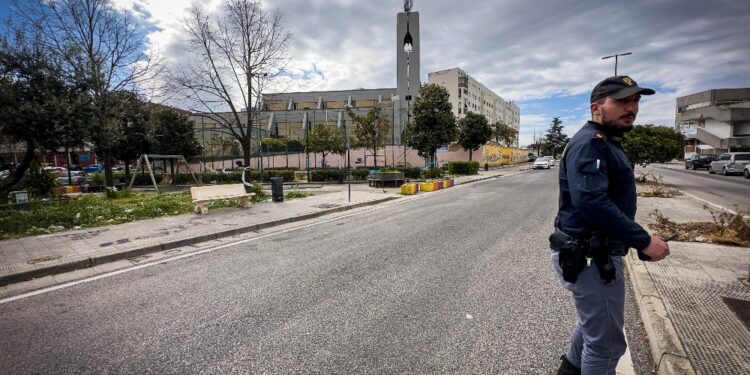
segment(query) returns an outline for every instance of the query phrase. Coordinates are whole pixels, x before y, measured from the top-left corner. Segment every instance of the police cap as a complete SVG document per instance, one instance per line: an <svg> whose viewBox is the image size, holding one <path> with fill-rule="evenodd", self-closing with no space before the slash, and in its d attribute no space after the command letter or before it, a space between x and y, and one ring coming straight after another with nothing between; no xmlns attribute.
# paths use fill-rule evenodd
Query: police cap
<svg viewBox="0 0 750 375"><path fill-rule="evenodd" d="M607 97L611 97L615 99L622 99L635 94L650 95L655 94L654 90L649 88L639 87L633 79L627 76L613 76L605 79L597 84L591 93L590 103L593 103L599 100Z"/></svg>

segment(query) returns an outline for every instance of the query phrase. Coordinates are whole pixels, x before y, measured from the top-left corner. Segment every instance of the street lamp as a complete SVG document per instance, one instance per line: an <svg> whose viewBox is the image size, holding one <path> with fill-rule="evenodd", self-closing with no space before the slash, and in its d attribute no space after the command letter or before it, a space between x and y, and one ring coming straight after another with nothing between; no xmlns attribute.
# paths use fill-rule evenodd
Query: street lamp
<svg viewBox="0 0 750 375"><path fill-rule="evenodd" d="M615 74L613 75L617 76L617 72L618 58L620 56L625 56L630 55L633 53L631 52L625 52L627 53L622 53L608 56L602 57L602 60L605 60L614 57L615 59Z"/></svg>

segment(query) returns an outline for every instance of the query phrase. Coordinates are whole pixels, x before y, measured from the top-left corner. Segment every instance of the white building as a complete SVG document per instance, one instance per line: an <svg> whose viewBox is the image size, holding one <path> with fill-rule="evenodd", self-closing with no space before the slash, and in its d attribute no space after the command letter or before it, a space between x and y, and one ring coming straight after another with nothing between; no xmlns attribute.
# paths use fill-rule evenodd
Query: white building
<svg viewBox="0 0 750 375"><path fill-rule="evenodd" d="M471 112L484 115L490 124L500 121L512 127L518 131L520 126L520 108L512 102L504 99L460 69L453 68L428 74L428 83L441 85L448 90L454 114L457 119L464 117L466 113Z"/></svg>
<svg viewBox="0 0 750 375"><path fill-rule="evenodd" d="M718 153L733 151L750 151L750 88L739 88L737 89L713 89L677 98L676 105L675 127L686 136L685 145L685 158L695 153Z"/></svg>

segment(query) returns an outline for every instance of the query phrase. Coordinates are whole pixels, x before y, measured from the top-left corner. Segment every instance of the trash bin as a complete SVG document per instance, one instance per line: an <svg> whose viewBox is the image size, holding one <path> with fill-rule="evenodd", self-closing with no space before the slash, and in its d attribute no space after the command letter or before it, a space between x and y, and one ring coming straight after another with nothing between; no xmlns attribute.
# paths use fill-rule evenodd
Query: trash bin
<svg viewBox="0 0 750 375"><path fill-rule="evenodd" d="M273 202L283 202L284 198L283 187L283 177L271 177L272 199Z"/></svg>
<svg viewBox="0 0 750 375"><path fill-rule="evenodd" d="M484 166L484 170L487 171L489 170L489 166L488 163L485 163Z"/></svg>

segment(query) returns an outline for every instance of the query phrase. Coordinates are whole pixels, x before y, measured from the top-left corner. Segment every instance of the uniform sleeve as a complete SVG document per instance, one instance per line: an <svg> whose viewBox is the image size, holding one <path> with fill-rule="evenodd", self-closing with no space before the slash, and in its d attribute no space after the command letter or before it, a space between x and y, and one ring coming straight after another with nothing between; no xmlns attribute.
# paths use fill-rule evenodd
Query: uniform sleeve
<svg viewBox="0 0 750 375"><path fill-rule="evenodd" d="M610 238L619 240L640 251L650 244L650 235L638 224L626 216L610 199L608 195L609 182L607 162L608 150L604 140L594 139L574 148L566 157L566 171L572 204L584 220L593 228L605 234Z"/></svg>

